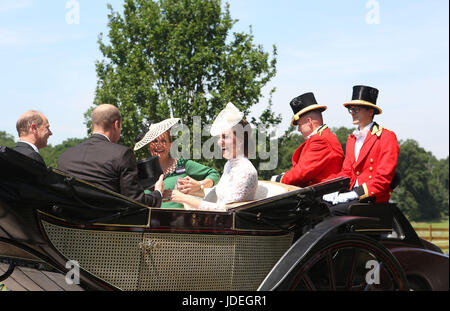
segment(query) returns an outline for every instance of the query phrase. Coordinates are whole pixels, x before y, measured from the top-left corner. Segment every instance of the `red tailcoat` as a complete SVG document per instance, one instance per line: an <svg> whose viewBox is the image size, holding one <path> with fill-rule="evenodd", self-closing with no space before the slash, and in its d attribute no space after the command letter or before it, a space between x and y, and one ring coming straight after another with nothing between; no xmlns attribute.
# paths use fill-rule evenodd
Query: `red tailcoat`
<svg viewBox="0 0 450 311"><path fill-rule="evenodd" d="M395 173L399 151L400 150L395 133L380 126L375 122L370 131L367 135L360 151L357 162L355 159L355 153L354 151L356 139L353 134L349 135L346 147L346 155L340 176L350 178L350 189L354 190L360 195L360 199L364 199L368 197L375 197L377 202L388 202L392 191L390 185ZM357 179L359 187L354 188Z"/></svg>
<svg viewBox="0 0 450 311"><path fill-rule="evenodd" d="M334 134L330 131L326 125L323 125L318 132L306 140L295 152L292 157L292 168L281 177L281 183L304 187L334 178L340 172L344 158L344 154L341 145Z"/></svg>

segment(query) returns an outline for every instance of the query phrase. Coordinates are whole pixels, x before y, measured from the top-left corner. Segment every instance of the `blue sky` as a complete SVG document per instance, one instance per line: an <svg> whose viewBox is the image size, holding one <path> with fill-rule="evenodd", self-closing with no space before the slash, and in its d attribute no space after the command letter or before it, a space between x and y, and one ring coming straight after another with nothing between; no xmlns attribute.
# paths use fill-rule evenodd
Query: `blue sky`
<svg viewBox="0 0 450 311"><path fill-rule="evenodd" d="M230 0L231 17L239 20L233 30L248 32L251 24L255 43L262 45L267 52L274 43L277 47L277 75L265 89L265 95L274 86L276 91L272 98L274 109L284 117L279 132L286 130L292 115L289 105L290 99L311 90L320 104L329 106L324 114L325 121L330 127L351 126L351 118L341 104L351 99L352 86L358 84L372 85L380 90L378 104L383 110L383 114L377 117L376 121L397 133L399 139L415 139L424 148L439 158L447 157L449 153L449 4L447 0L374 0L308 1ZM65 7L69 0L0 0L0 129L17 137L15 126L18 117L27 109L39 109L49 118L53 134L48 143L55 145L70 137L84 137L86 133L83 114L92 105L96 84L95 61L101 58L97 42L99 32L107 33L107 3L111 3L116 10L120 10L124 0L70 0L79 3L79 24L68 24L67 15L72 10ZM267 103L267 96L254 107L252 115L257 116Z"/></svg>

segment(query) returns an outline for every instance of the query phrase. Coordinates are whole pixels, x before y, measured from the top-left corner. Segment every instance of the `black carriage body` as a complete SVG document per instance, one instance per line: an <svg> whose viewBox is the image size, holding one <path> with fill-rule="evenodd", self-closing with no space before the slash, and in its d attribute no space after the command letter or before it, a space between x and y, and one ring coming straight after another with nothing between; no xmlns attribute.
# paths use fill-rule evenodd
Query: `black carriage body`
<svg viewBox="0 0 450 311"><path fill-rule="evenodd" d="M343 239L346 251L350 240L357 245L366 243L361 236L367 237L379 245L381 257L388 256L394 269L402 270L398 274L412 276L430 289L448 289L448 277L442 277L442 269L448 269L448 257L442 255L436 247L419 239L407 220L395 206L387 206L391 214L375 215L363 205L354 207L354 216L330 218L328 208L319 200L323 194L345 188L349 180L341 179L302 189L297 189L269 197L236 205L226 212L194 211L155 208L143 205L113 192L87 183L54 169L46 167L6 147L0 147L0 269L0 278L5 279L12 274L14 266L25 266L37 270L68 275L73 267L66 264L71 260L80 265L80 288L100 290L254 290L283 290L303 287L306 277L301 276L306 262L312 262L314 255L330 245L327 241ZM400 278L398 289L406 289L408 285L404 278ZM398 237L385 238L393 228Z"/></svg>

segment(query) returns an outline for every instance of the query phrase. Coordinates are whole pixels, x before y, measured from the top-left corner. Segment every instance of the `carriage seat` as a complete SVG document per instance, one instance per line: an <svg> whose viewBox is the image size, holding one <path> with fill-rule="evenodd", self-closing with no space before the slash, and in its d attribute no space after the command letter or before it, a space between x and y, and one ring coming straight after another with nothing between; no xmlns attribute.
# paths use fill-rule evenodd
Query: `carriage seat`
<svg viewBox="0 0 450 311"><path fill-rule="evenodd" d="M284 184L276 182L270 181L259 180L257 190L255 195L254 200L258 200L263 199L281 194L295 190L299 189L299 187Z"/></svg>
<svg viewBox="0 0 450 311"><path fill-rule="evenodd" d="M395 203L357 203L349 206L348 211L348 216L359 216L373 218L374 220L361 225L355 226L355 231L361 231L377 233L391 233L393 228L393 221L394 217L393 212L395 207Z"/></svg>
<svg viewBox="0 0 450 311"><path fill-rule="evenodd" d="M228 209L233 208L252 202L264 199L275 196L292 191L296 190L301 188L295 186L283 184L278 182L259 180L257 189L253 200L249 201L230 203L226 205ZM211 198L211 196L208 197ZM206 201L206 196L205 199Z"/></svg>

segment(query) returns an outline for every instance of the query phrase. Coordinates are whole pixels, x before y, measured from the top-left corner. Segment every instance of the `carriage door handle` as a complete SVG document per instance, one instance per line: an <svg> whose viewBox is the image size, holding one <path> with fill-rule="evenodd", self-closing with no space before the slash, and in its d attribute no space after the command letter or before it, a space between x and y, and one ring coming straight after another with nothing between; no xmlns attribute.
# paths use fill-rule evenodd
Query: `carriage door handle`
<svg viewBox="0 0 450 311"><path fill-rule="evenodd" d="M157 249L161 247L161 244L157 242L150 240L145 241L141 242L138 244L140 249L149 250L153 249Z"/></svg>

